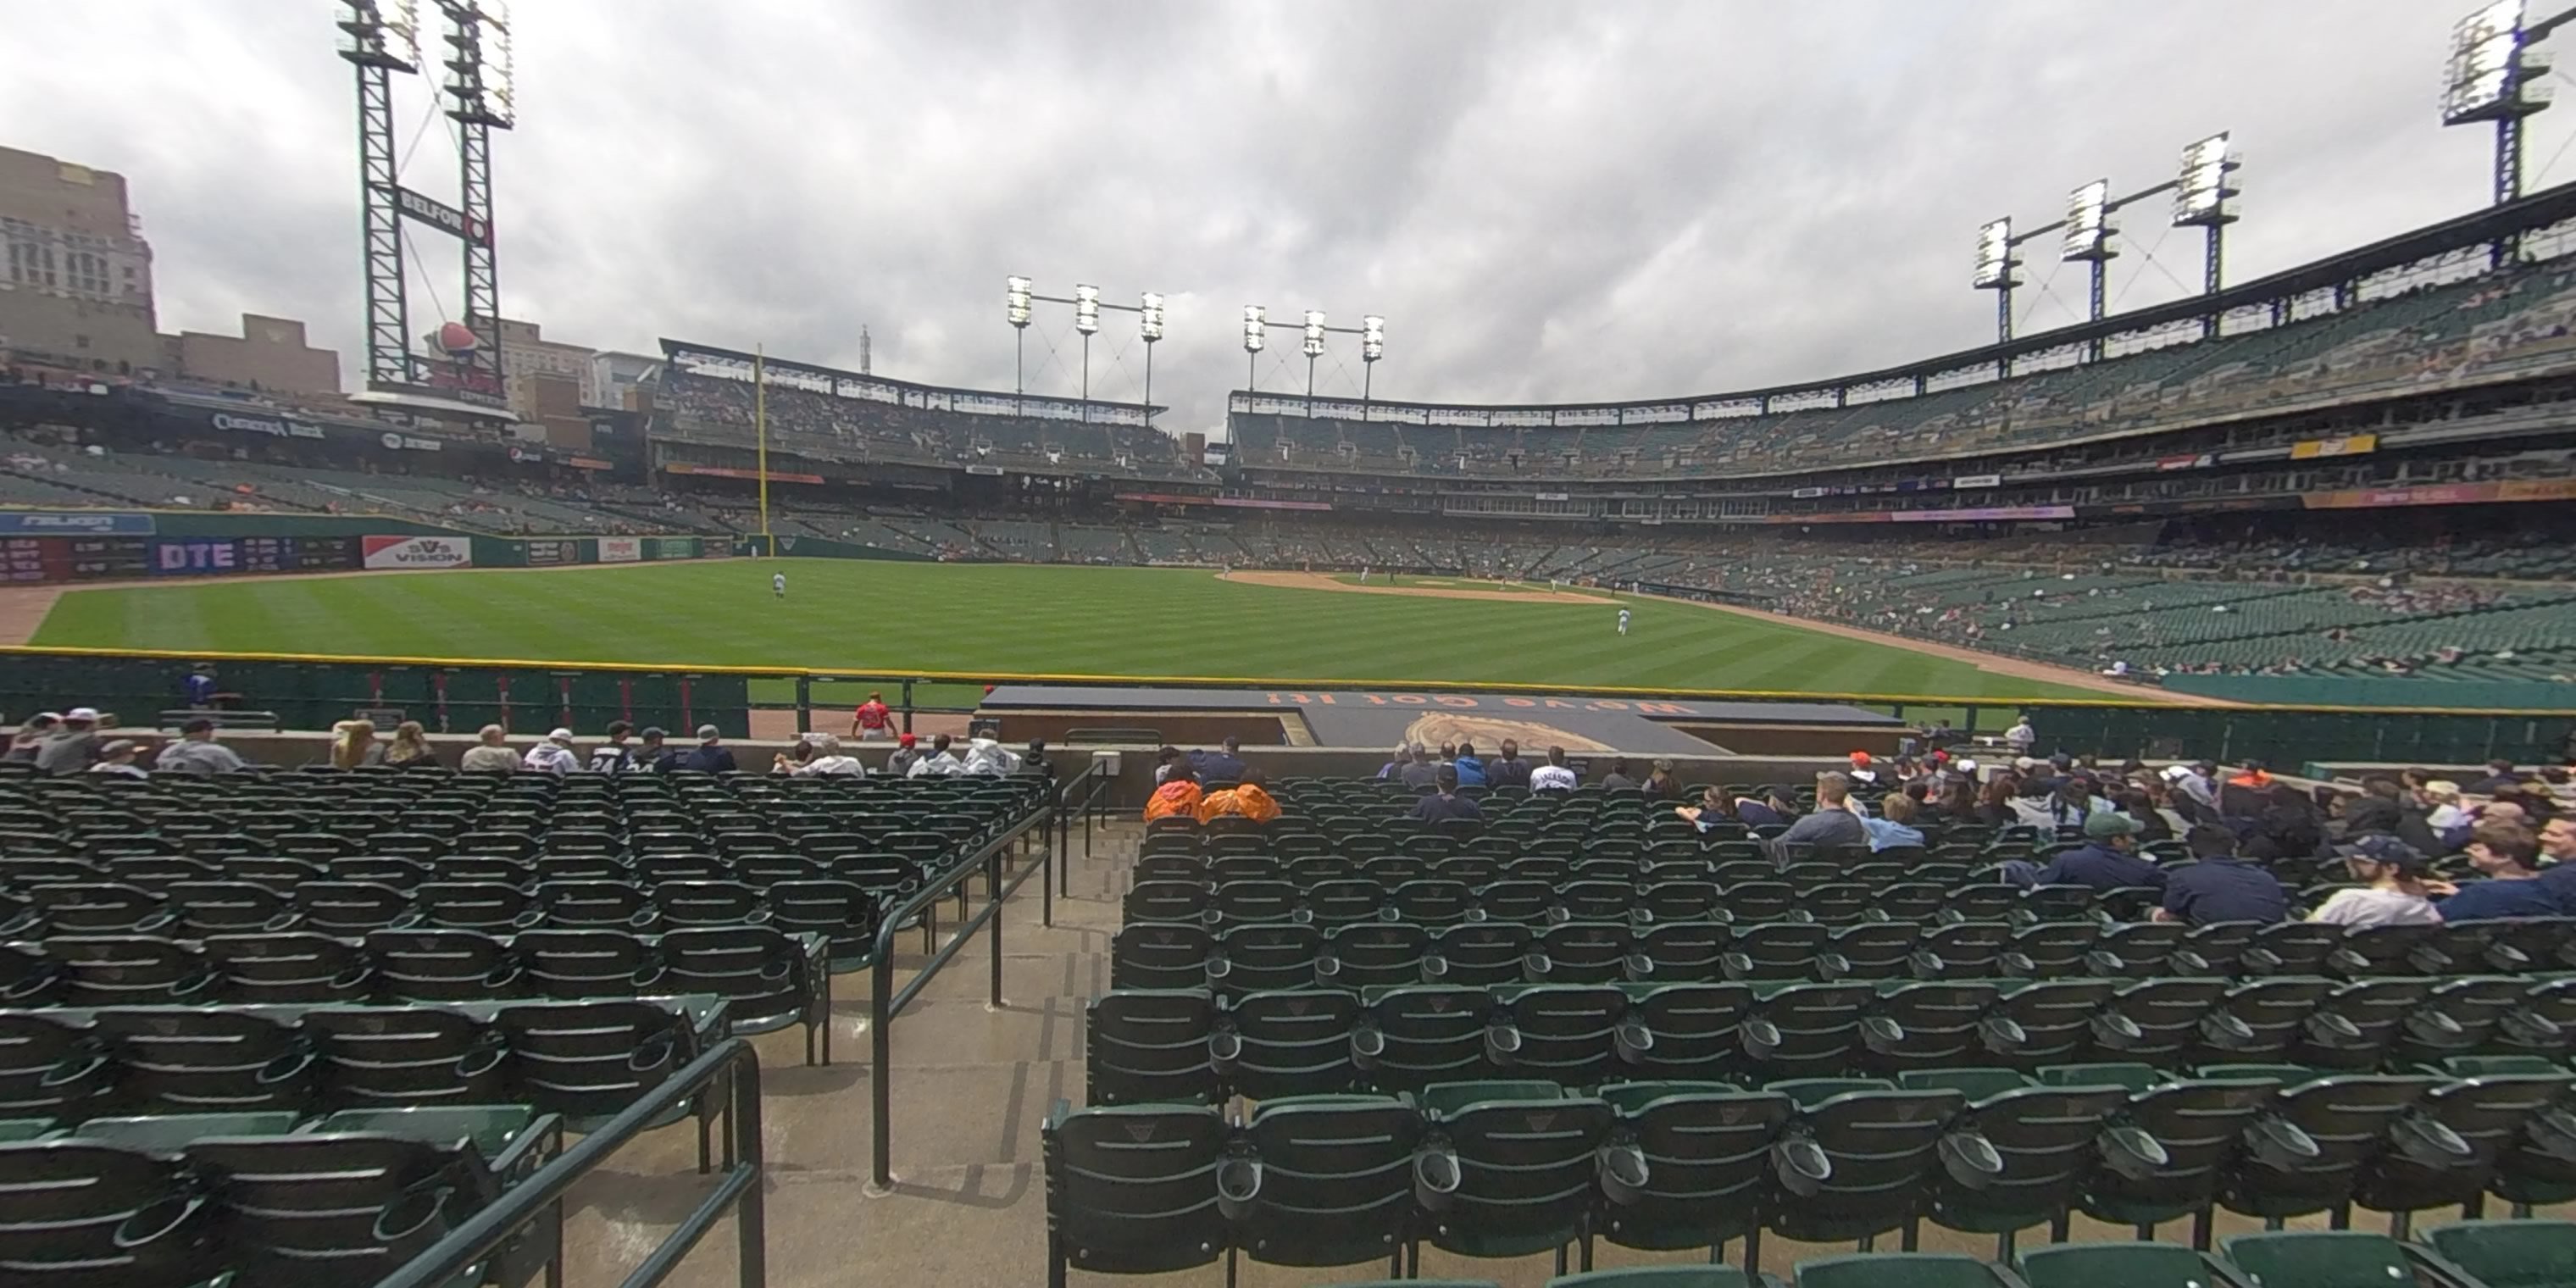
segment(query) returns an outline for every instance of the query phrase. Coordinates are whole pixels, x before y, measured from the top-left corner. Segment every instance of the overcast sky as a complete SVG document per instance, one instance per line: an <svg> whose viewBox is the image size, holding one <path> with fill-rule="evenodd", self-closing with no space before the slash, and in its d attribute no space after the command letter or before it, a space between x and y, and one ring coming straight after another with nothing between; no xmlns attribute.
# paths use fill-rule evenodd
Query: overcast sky
<svg viewBox="0 0 2576 1288"><path fill-rule="evenodd" d="M1024 272L1051 294L1093 282L1113 301L1161 290L1171 314L1154 375L1168 430L1208 427L1245 375L1240 306L1389 319L1378 396L1460 401L1615 399L1703 393L1833 376L1968 347L1992 335L1992 298L1966 286L1975 227L1994 216L2055 220L2071 186L2104 175L2123 193L2169 178L2182 144L2230 128L2246 158L2244 219L2229 236L2230 276L2250 277L2477 207L2487 196L2488 132L2439 127L2433 106L2449 28L2470 0L1865 0L1784 4L1771 0L1411 0L789 3L784 0L522 0L515 22L521 126L495 143L503 307L565 341L650 352L664 335L855 368L867 325L878 375L1008 390L1013 373L1002 278ZM327 0L86 0L11 6L0 142L125 173L154 253L162 328L230 329L241 310L304 318L357 378L360 311L353 94ZM2199 234L2168 230L2158 201L2131 209L2110 292L2124 309L2197 285ZM455 247L415 224L414 332L459 309ZM1028 335L1030 391L1074 393L1079 353L1066 310L1053 310ZM1131 316L1112 315L1093 345L1093 394L1135 398L1142 367ZM2576 178L2576 108L2539 117L2528 158L2534 186ZM2083 305L2080 265L2020 295L2025 331L2075 319ZM439 119L411 154L406 183L452 200L455 152ZM1295 334L1278 332L1262 364L1263 389L1303 389ZM1319 392L1358 392L1356 338L1340 337L1320 367ZM429 116L426 78L397 84L397 132L407 144ZM2049 275L2053 245L2033 247L2032 280Z"/></svg>

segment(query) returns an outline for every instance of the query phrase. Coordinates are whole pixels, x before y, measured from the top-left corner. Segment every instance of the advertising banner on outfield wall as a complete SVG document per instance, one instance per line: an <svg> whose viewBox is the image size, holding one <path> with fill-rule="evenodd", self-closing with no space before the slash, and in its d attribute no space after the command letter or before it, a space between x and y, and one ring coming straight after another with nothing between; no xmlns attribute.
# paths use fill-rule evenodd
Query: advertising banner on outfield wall
<svg viewBox="0 0 2576 1288"><path fill-rule="evenodd" d="M604 563L635 562L643 560L643 543L641 537L598 537L598 561Z"/></svg>
<svg viewBox="0 0 2576 1288"><path fill-rule="evenodd" d="M467 567L473 563L469 543L465 538L434 536L370 536L362 537L363 566L368 569L441 568Z"/></svg>
<svg viewBox="0 0 2576 1288"><path fill-rule="evenodd" d="M149 513L94 511L17 511L0 513L0 535L149 535L155 532L155 517Z"/></svg>
<svg viewBox="0 0 2576 1288"><path fill-rule="evenodd" d="M581 563L580 542L573 539L533 540L524 543L525 562L530 567L555 566Z"/></svg>

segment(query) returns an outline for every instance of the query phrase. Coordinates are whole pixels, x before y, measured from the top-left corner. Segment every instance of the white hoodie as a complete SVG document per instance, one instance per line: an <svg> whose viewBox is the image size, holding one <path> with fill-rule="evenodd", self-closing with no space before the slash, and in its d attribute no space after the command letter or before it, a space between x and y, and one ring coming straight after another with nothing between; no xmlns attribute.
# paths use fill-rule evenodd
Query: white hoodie
<svg viewBox="0 0 2576 1288"><path fill-rule="evenodd" d="M569 773L579 766L572 750L547 739L531 746L524 755L523 767L529 770L554 774L559 776Z"/></svg>
<svg viewBox="0 0 2576 1288"><path fill-rule="evenodd" d="M842 754L821 755L789 772L795 777L848 776L865 776L864 764L856 758Z"/></svg>

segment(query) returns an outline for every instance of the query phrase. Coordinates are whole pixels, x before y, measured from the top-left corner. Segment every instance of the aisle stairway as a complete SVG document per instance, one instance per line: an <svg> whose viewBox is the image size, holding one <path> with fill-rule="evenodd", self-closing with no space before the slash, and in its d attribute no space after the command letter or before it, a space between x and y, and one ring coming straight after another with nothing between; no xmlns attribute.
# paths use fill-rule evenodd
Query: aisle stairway
<svg viewBox="0 0 2576 1288"><path fill-rule="evenodd" d="M872 1193L867 974L839 976L833 1013L833 1066L805 1067L799 1035L792 1029L758 1038L763 1064L769 1283L784 1288L883 1283L912 1288L1014 1288L1045 1283L1047 1224L1040 1127L1057 1100L1083 1103L1084 1004L1109 988L1108 952L1142 830L1134 823L1109 824L1095 834L1088 858L1079 821L1072 830L1070 898L1056 901L1056 926L1042 929L1034 879L1004 909L1004 1006L987 1007L988 947L979 939L958 956L893 1027L893 1191ZM631 1270L701 1193L691 1130L679 1125L650 1134L573 1192L568 1211L568 1283L578 1288L615 1282ZM1482 1263L1424 1249L1423 1277L1495 1281L1509 1288L1538 1288L1549 1276L1546 1256ZM728 1221L710 1233L669 1282L693 1288L734 1284L734 1233ZM1366 1282L1384 1266L1304 1271L1244 1262L1236 1282L1250 1288ZM1121 1278L1075 1275L1074 1283L1099 1288L1212 1288L1226 1281L1221 1265L1169 1275ZM1763 1268L1785 1277L1795 1262L1852 1250L1770 1237L1763 1242ZM1922 1248L1991 1257L1992 1239L1924 1227ZM1599 1268L1689 1261L1688 1253L1657 1256L1600 1243ZM2078 1217L2072 1235L2078 1241L2124 1241L2131 1232ZM897 962L898 984L919 967L921 938L907 934ZM2221 1212L2218 1236L2253 1232L2261 1223ZM2385 1229L2372 1214L2356 1214L2356 1229ZM2187 1222L2159 1231L2168 1241L2187 1238ZM2044 1229L2025 1232L2025 1249L2045 1242ZM2292 1222L2293 1228L2324 1228L2322 1217Z"/></svg>

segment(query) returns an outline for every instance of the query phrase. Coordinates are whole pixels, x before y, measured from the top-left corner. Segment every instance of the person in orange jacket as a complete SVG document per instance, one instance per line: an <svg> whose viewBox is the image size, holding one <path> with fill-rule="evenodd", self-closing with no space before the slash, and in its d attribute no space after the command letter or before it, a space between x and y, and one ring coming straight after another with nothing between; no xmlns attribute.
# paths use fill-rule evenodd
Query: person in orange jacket
<svg viewBox="0 0 2576 1288"><path fill-rule="evenodd" d="M1202 791L1188 762L1184 760L1175 763L1161 785L1157 787L1145 806L1143 817L1148 822L1172 816L1194 819L1202 797Z"/></svg>
<svg viewBox="0 0 2576 1288"><path fill-rule="evenodd" d="M1196 818L1204 824L1219 816L1241 816L1260 823L1267 823L1279 817L1282 809L1262 786L1263 776L1258 767L1246 766L1241 772L1238 786L1205 795L1196 808Z"/></svg>

